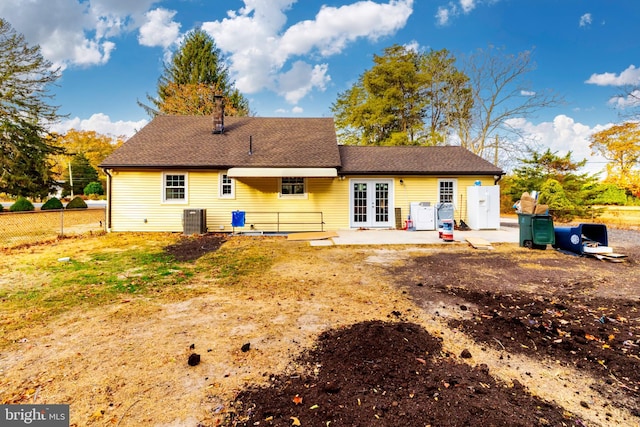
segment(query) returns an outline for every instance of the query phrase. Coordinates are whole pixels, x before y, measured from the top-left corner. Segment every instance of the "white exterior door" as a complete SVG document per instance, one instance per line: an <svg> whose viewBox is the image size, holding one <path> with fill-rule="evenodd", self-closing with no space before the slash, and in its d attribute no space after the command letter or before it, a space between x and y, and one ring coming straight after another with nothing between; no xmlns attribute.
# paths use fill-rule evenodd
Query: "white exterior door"
<svg viewBox="0 0 640 427"><path fill-rule="evenodd" d="M391 227L395 219L393 213L392 198L392 180L361 179L363 180L351 180L350 187L350 207L351 227Z"/></svg>

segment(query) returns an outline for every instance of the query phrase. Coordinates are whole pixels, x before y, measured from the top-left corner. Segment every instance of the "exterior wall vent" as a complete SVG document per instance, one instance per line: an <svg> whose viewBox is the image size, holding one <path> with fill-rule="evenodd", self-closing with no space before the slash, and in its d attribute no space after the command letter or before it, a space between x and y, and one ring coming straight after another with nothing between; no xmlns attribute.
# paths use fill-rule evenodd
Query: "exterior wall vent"
<svg viewBox="0 0 640 427"><path fill-rule="evenodd" d="M206 215L206 209L185 209L183 212L183 232L185 235L200 234L207 234Z"/></svg>

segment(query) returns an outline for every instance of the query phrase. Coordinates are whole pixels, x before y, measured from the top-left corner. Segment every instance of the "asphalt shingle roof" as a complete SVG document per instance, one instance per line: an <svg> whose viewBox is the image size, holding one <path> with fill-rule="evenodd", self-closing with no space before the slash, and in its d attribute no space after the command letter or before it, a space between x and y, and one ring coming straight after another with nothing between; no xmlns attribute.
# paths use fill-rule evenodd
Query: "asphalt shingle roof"
<svg viewBox="0 0 640 427"><path fill-rule="evenodd" d="M224 117L225 131L221 134L213 134L213 119L209 116L158 116L104 160L100 167L111 168L187 168L226 169L233 167L316 168L338 168L341 174L469 175L480 174L493 175L502 174L502 170L484 159L459 146L420 147L416 146L338 146L333 118L288 118Z"/></svg>
<svg viewBox="0 0 640 427"><path fill-rule="evenodd" d="M158 116L102 162L101 167L171 167L212 168L241 167L340 167L340 160L333 119L329 118L268 118L246 117L225 117L225 131L221 134L213 134L213 119L209 116ZM253 151L250 155L250 144Z"/></svg>
<svg viewBox="0 0 640 427"><path fill-rule="evenodd" d="M393 174L468 175L478 174L499 175L503 173L501 169L466 149L459 146L435 146L431 147L411 146L339 146L342 163L341 174Z"/></svg>

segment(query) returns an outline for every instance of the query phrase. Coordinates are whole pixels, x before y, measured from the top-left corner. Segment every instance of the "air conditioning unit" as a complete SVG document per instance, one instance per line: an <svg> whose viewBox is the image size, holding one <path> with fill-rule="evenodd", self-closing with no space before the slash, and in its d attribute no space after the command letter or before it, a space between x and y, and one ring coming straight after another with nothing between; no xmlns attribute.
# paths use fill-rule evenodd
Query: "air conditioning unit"
<svg viewBox="0 0 640 427"><path fill-rule="evenodd" d="M183 232L185 235L198 234L207 234L206 215L206 209L185 209L183 212Z"/></svg>

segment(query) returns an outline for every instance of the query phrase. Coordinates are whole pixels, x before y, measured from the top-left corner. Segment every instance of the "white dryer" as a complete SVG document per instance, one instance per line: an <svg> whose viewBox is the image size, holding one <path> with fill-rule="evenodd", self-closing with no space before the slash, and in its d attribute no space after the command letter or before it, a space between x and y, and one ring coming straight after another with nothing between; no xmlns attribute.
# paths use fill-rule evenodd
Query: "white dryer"
<svg viewBox="0 0 640 427"><path fill-rule="evenodd" d="M410 202L410 209L411 219L415 230L436 230L435 207L428 202Z"/></svg>

